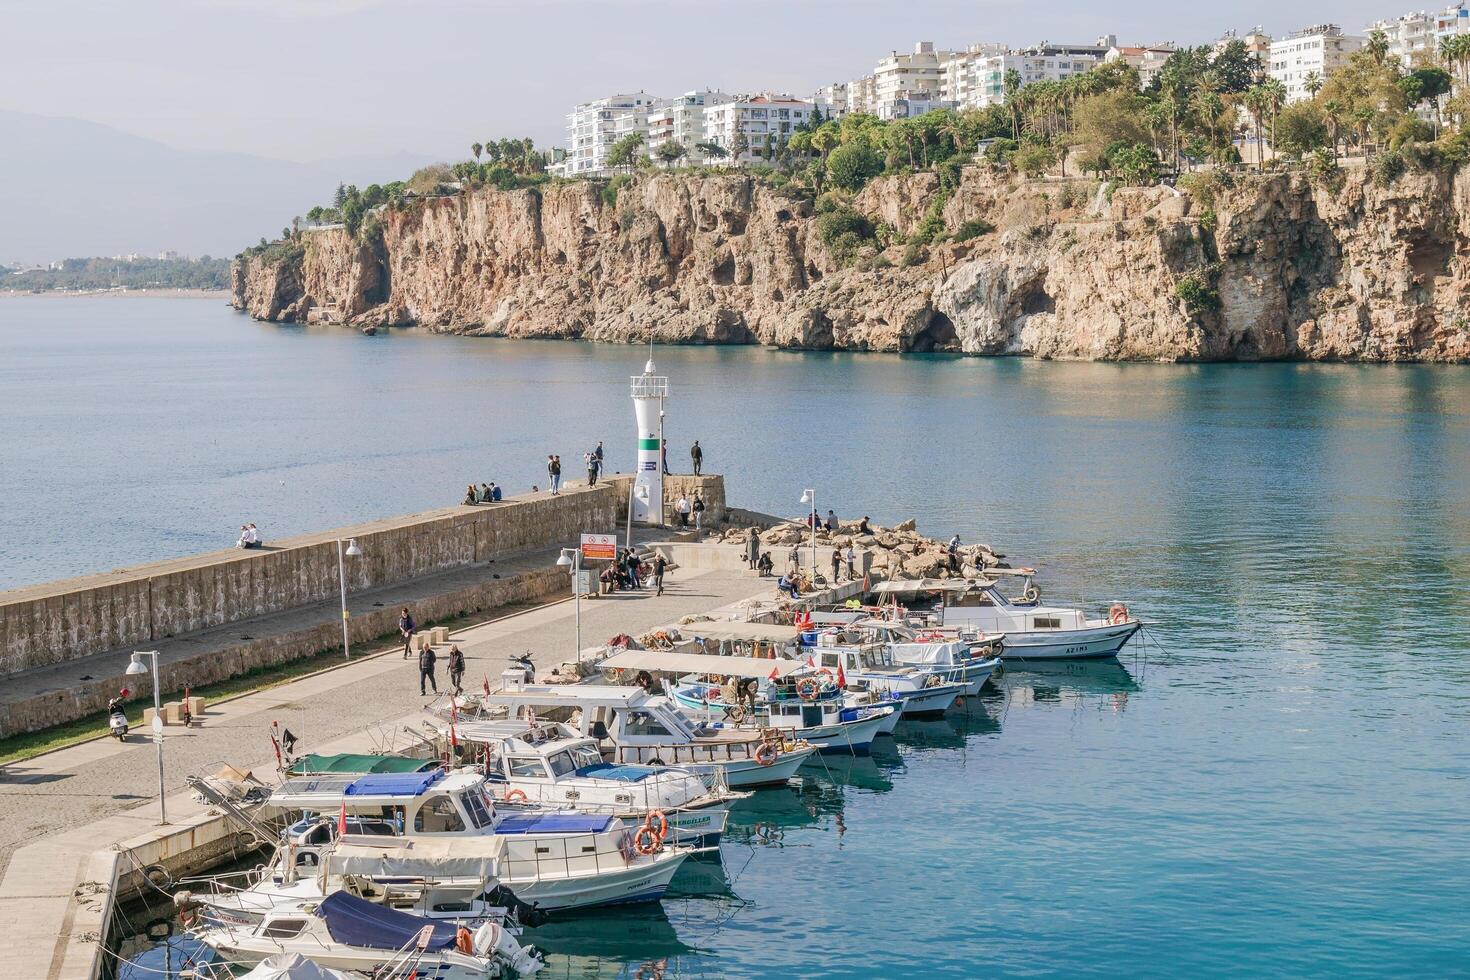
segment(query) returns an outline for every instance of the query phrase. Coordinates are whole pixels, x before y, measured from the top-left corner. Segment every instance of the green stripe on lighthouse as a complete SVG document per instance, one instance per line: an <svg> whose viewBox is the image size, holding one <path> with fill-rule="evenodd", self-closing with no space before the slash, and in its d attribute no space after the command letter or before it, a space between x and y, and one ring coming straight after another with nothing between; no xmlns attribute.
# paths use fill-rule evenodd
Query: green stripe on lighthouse
<svg viewBox="0 0 1470 980"><path fill-rule="evenodd" d="M659 447L659 441L655 438L642 438L639 442L639 446L640 450L657 450Z"/></svg>

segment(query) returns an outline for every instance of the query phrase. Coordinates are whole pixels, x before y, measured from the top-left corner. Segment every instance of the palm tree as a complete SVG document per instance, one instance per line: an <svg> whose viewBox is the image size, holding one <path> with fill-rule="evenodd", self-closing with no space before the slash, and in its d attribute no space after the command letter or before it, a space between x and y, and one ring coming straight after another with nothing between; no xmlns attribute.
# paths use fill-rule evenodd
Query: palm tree
<svg viewBox="0 0 1470 980"><path fill-rule="evenodd" d="M1250 87L1242 96L1242 101L1250 112L1254 126L1259 170L1264 170L1264 160L1262 138L1262 118L1266 111L1267 101L1267 95L1259 83Z"/></svg>
<svg viewBox="0 0 1470 980"><path fill-rule="evenodd" d="M1017 97L1023 88L1022 77L1016 69L1007 69L1004 74L1004 102L1009 108L1011 116L1014 140L1019 141L1020 117L1020 107L1017 103Z"/></svg>
<svg viewBox="0 0 1470 980"><path fill-rule="evenodd" d="M1270 116L1270 138L1274 157L1276 142L1276 121L1281 108L1286 104L1287 96L1285 85L1277 78L1268 78L1262 82L1261 86L1266 94L1266 108Z"/></svg>
<svg viewBox="0 0 1470 980"><path fill-rule="evenodd" d="M1314 98L1323 87L1324 82L1320 74L1315 71L1309 71L1304 78L1304 86L1310 97Z"/></svg>
<svg viewBox="0 0 1470 980"><path fill-rule="evenodd" d="M482 144L478 142L472 142L470 146L473 155L476 161L478 162L481 156L483 148Z"/></svg>

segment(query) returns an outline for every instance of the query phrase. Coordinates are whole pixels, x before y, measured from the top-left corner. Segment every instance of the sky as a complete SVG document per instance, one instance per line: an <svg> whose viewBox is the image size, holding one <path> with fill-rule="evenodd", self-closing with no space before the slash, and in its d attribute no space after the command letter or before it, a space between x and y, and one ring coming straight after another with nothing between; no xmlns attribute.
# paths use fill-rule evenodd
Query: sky
<svg viewBox="0 0 1470 980"><path fill-rule="evenodd" d="M861 76L890 51L926 39L953 48L979 42L1088 41L1109 32L1125 43L1200 43L1259 24L1276 36L1312 23L1334 21L1353 31L1372 20L1406 12L1388 0L1308 0L1287 5L1254 0L1228 5L1057 0L1044 4L1010 0L552 0L0 0L0 109L86 119L185 149L240 152L300 162L403 151L449 159L466 157L469 142L507 136L532 136L539 147L563 143L563 116L575 102L638 89L665 96L708 87L733 92L772 89L807 96L819 85Z"/></svg>

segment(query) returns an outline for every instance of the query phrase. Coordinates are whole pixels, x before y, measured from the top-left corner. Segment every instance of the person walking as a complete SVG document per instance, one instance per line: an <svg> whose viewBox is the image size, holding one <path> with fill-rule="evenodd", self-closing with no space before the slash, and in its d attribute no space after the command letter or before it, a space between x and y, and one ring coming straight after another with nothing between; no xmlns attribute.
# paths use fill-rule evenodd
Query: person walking
<svg viewBox="0 0 1470 980"><path fill-rule="evenodd" d="M840 550L834 547L831 554L832 583L835 585L839 580L840 576L841 562L842 560Z"/></svg>
<svg viewBox="0 0 1470 980"><path fill-rule="evenodd" d="M595 486L597 482L598 470L596 457L591 451L583 455L588 477L587 480L587 486Z"/></svg>
<svg viewBox="0 0 1470 980"><path fill-rule="evenodd" d="M693 474L697 476L701 474L702 467L703 453L698 440L695 440L690 451L692 464Z"/></svg>
<svg viewBox="0 0 1470 980"><path fill-rule="evenodd" d="M404 607L398 621L398 627L403 640L403 659L408 659L412 643L412 638L416 630L416 624L407 607Z"/></svg>
<svg viewBox="0 0 1470 980"><path fill-rule="evenodd" d="M454 689L454 694L459 695L463 693L462 681L465 670L465 659L463 653L457 645L452 645L448 654L448 669L450 682Z"/></svg>
<svg viewBox="0 0 1470 980"><path fill-rule="evenodd" d="M426 681L437 696L438 692L434 671L437 658L432 646L426 642L420 650L418 659L421 696L426 696Z"/></svg>
<svg viewBox="0 0 1470 980"><path fill-rule="evenodd" d="M656 588L656 595L662 596L664 592L664 577L667 566L667 562L662 553L657 553L653 562L653 581Z"/></svg>
<svg viewBox="0 0 1470 980"><path fill-rule="evenodd" d="M855 568L856 553L853 545L849 543L844 554L848 577L854 580L857 578Z"/></svg>
<svg viewBox="0 0 1470 980"><path fill-rule="evenodd" d="M788 574L800 570L800 544L797 543L792 545L788 553Z"/></svg>
<svg viewBox="0 0 1470 980"><path fill-rule="evenodd" d="M697 492L692 504L692 510L694 521L694 526L697 532L702 530L702 517L706 507L701 495Z"/></svg>
<svg viewBox="0 0 1470 980"><path fill-rule="evenodd" d="M759 534L756 528L753 526L748 529L747 535L746 550L747 560L751 569L754 570L758 563L760 555L760 541Z"/></svg>
<svg viewBox="0 0 1470 980"><path fill-rule="evenodd" d="M604 449L603 442L599 440L596 447L593 452L597 463L599 473L603 471L604 457Z"/></svg>
<svg viewBox="0 0 1470 980"><path fill-rule="evenodd" d="M689 525L689 516L692 510L692 506L687 497L681 494L676 504L676 512L678 515L679 526L686 529Z"/></svg>
<svg viewBox="0 0 1470 980"><path fill-rule="evenodd" d="M561 467L559 456L553 454L548 456L548 462L547 467L551 492L554 496L559 493L561 481Z"/></svg>

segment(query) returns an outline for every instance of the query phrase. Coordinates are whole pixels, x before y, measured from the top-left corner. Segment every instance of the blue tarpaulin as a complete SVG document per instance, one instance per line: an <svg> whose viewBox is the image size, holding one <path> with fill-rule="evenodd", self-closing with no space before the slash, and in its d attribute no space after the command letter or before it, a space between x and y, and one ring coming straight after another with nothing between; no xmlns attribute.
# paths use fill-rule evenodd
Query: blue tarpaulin
<svg viewBox="0 0 1470 980"><path fill-rule="evenodd" d="M656 774L658 770L652 767L632 765L616 765L608 763L598 763L579 768L573 774L580 777L592 777L617 780L629 782L637 782Z"/></svg>
<svg viewBox="0 0 1470 980"><path fill-rule="evenodd" d="M429 772L411 773L386 773L368 774L352 782L344 791L345 796L400 796L409 797L421 794L447 774L440 769Z"/></svg>
<svg viewBox="0 0 1470 980"><path fill-rule="evenodd" d="M569 814L532 814L507 816L495 826L496 834L513 834L598 833L606 830L614 818L606 815L573 813Z"/></svg>
<svg viewBox="0 0 1470 980"><path fill-rule="evenodd" d="M426 949L432 951L451 949L455 943L457 926L450 922L436 922L369 902L343 891L337 891L326 897L318 906L318 914L325 922L333 940L346 945L372 949L397 950L416 942L417 935L427 925L434 930Z"/></svg>

